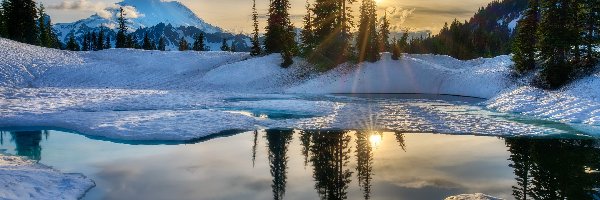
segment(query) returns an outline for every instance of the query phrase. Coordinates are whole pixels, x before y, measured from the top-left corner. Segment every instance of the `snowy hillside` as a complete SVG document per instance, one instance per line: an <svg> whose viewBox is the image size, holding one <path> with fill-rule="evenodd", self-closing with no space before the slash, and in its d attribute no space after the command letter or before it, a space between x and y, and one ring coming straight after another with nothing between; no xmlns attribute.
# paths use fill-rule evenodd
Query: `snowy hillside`
<svg viewBox="0 0 600 200"><path fill-rule="evenodd" d="M372 104L356 98L327 95L331 93L412 93L445 94L478 97L490 99L483 105L496 110L519 113L567 122L600 125L600 105L598 101L600 79L598 75L576 82L562 91L549 92L522 86L509 78L511 62L509 56L462 61L446 56L424 55L406 55L399 61L391 60L386 53L380 62L362 64L358 66L344 65L325 73L317 73L302 59L296 58L295 64L285 69L280 67L281 59L279 55L252 58L246 53L216 52L167 52L126 49L112 49L95 52L70 52L37 47L0 39L0 63L0 127L19 126L47 126L68 129L87 134L115 139L142 140L189 140L228 130L252 130L258 128L330 128L347 129L364 128L365 123L377 128L413 132L436 132L502 135L507 134L542 134L555 132L546 128L511 120L474 106L465 106L461 112L446 109L447 104L439 102L404 105L402 100L390 100ZM415 120L407 121L397 116L404 116ZM478 122L477 127L467 125Z"/></svg>

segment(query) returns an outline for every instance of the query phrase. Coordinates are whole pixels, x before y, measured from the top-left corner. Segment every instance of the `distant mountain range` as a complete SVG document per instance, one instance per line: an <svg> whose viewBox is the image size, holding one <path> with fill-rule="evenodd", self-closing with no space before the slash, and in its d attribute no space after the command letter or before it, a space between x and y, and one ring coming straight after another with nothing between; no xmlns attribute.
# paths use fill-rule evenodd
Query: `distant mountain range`
<svg viewBox="0 0 600 200"><path fill-rule="evenodd" d="M114 41L118 24L117 20L119 15L120 7L124 7L128 14L127 19L127 25L130 32L140 43L147 32L153 41L157 41L162 36L166 37L167 49L176 51L178 42L183 36L189 43L193 43L195 34L205 33L207 44L212 50L219 50L223 39L227 39L229 44L234 43L238 51L245 51L249 50L250 40L248 36L240 34L233 34L225 31L221 28L210 24L201 19L197 15L184 5L176 1L148 0L124 0L107 9L101 14L95 14L85 19L82 19L72 23L59 23L54 25L54 29L61 42L66 43L71 35L74 35L77 40L81 42L85 33L90 32L98 32L102 29Z"/></svg>

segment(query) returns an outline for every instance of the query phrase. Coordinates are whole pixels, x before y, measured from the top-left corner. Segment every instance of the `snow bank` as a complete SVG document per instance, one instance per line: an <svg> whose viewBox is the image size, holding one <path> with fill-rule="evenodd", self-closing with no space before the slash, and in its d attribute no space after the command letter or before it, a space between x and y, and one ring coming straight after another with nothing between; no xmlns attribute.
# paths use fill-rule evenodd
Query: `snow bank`
<svg viewBox="0 0 600 200"><path fill-rule="evenodd" d="M389 54L384 54L381 60L375 63L367 63L361 64L355 69L335 69L316 78L309 80L305 83L287 90L292 93L415 93L438 94L447 94L487 98L491 98L506 88L510 84L506 77L509 73L510 57L506 56L497 57L492 59L479 59L468 61L460 61L447 56L419 55L405 55L401 60L395 61L391 59Z"/></svg>
<svg viewBox="0 0 600 200"><path fill-rule="evenodd" d="M598 73L574 82L562 89L557 91L548 91L528 86L523 86L516 89L504 92L487 101L486 105L489 109L493 109L505 112L510 112L517 113L569 123L580 123L598 126L600 125L600 73Z"/></svg>
<svg viewBox="0 0 600 200"><path fill-rule="evenodd" d="M477 193L473 194L463 194L452 196L445 198L445 200L501 200L501 198L495 197L488 195L480 193Z"/></svg>
<svg viewBox="0 0 600 200"><path fill-rule="evenodd" d="M89 189L96 185L93 181L80 174L65 174L51 168L20 157L0 155L0 199L35 199L40 200L44 199L53 200L59 199L74 200L81 198Z"/></svg>

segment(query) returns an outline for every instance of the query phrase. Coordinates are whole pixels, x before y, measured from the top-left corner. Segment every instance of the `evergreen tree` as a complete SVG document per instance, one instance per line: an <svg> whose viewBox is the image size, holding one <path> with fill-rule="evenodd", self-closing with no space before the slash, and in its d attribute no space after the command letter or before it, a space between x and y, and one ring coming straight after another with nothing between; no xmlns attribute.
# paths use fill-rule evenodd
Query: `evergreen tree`
<svg viewBox="0 0 600 200"><path fill-rule="evenodd" d="M192 49L195 51L205 51L205 44L204 33L200 32L202 33L197 34L194 42L193 45Z"/></svg>
<svg viewBox="0 0 600 200"><path fill-rule="evenodd" d="M303 29L301 32L301 36L300 36L302 43L302 52L304 55L308 55L312 52L316 45L315 42L313 30L313 19L312 12L309 1L307 0L306 2L306 6L307 14L303 17L304 25Z"/></svg>
<svg viewBox="0 0 600 200"><path fill-rule="evenodd" d="M222 41L222 46L220 47L221 51L229 51L229 47L227 43L227 41L228 40L224 39Z"/></svg>
<svg viewBox="0 0 600 200"><path fill-rule="evenodd" d="M39 33L39 41L40 46L46 47L50 47L52 42L51 39L50 32L51 34L51 27L47 27L46 21L45 17L46 17L45 11L45 7L41 3L40 6L38 10L39 14L37 21Z"/></svg>
<svg viewBox="0 0 600 200"><path fill-rule="evenodd" d="M96 44L97 39L97 36L95 32L93 32L92 31L91 36L88 41L89 42L90 50L95 51L97 51L98 50L96 45L97 43Z"/></svg>
<svg viewBox="0 0 600 200"><path fill-rule="evenodd" d="M543 61L543 69L541 73L542 80L548 88L557 88L563 85L569 81L571 74L573 70L571 60L574 60L577 49L572 47L577 46L580 39L579 33L581 33L575 20L577 15L575 7L580 7L574 0L544 0L541 4L542 16L539 28L539 43L540 55Z"/></svg>
<svg viewBox="0 0 600 200"><path fill-rule="evenodd" d="M253 0L253 9L252 7L253 13L252 11L253 29L254 27L252 38L252 42L251 53L250 51L251 56L256 56L261 54L262 52L260 45L259 38L259 32L258 15L256 7L256 0Z"/></svg>
<svg viewBox="0 0 600 200"><path fill-rule="evenodd" d="M7 0L2 0L2 1L0 4L0 37L7 37L7 31L6 27L7 21L7 9L9 6L9 1Z"/></svg>
<svg viewBox="0 0 600 200"><path fill-rule="evenodd" d="M76 41L74 35L70 35L69 40L67 43L66 48L68 50L74 51L78 51L80 50L80 46L79 45Z"/></svg>
<svg viewBox="0 0 600 200"><path fill-rule="evenodd" d="M236 51L237 46L236 48L237 44L236 45L235 41L232 41L230 48L231 53L232 52L236 52L237 50Z"/></svg>
<svg viewBox="0 0 600 200"><path fill-rule="evenodd" d="M316 0L312 10L314 15L313 22L314 41L318 46L312 60L320 69L324 70L329 69L338 64L345 62L351 54L350 47L350 39L351 37L350 30L353 26L351 11L351 4L357 0Z"/></svg>
<svg viewBox="0 0 600 200"><path fill-rule="evenodd" d="M164 36L161 36L159 40L157 49L161 51L165 51L166 49L166 42Z"/></svg>
<svg viewBox="0 0 600 200"><path fill-rule="evenodd" d="M103 50L105 46L104 31L102 27L100 27L100 30L98 34L97 40L95 42L96 50Z"/></svg>
<svg viewBox="0 0 600 200"><path fill-rule="evenodd" d="M374 62L379 60L379 43L378 34L376 28L377 24L376 20L377 16L376 11L376 5L374 0L363 0L360 9L360 18L357 42L358 60L360 62L365 61Z"/></svg>
<svg viewBox="0 0 600 200"><path fill-rule="evenodd" d="M88 51L90 50L89 41L89 36L90 36L89 32L88 32L84 34L83 41L81 46L81 50L84 51Z"/></svg>
<svg viewBox="0 0 600 200"><path fill-rule="evenodd" d="M124 11L122 7L121 7L119 12L119 16L118 21L119 26L116 38L116 48L124 48L131 47L127 45L127 40L128 38L126 34L127 28L126 24Z"/></svg>
<svg viewBox="0 0 600 200"><path fill-rule="evenodd" d="M289 49L295 48L296 45L294 40L295 34L293 31L293 26L291 23L288 10L289 10L290 6L289 0L270 0L269 16L267 22L268 24L266 28L265 38L264 43L266 52L271 53L282 53L284 49L291 48Z"/></svg>
<svg viewBox="0 0 600 200"><path fill-rule="evenodd" d="M142 47L145 50L153 50L154 48L152 44L152 42L149 37L147 31L144 36Z"/></svg>
<svg viewBox="0 0 600 200"><path fill-rule="evenodd" d="M6 7L3 7L5 14L6 29L8 38L13 40L30 44L39 44L38 35L38 26L37 22L38 16L38 11L35 2L32 0L8 0Z"/></svg>
<svg viewBox="0 0 600 200"><path fill-rule="evenodd" d="M390 23L388 18L387 17L387 11L384 10L384 16L382 19L379 30L380 32L379 38L381 42L380 41L381 45L380 50L383 51L388 51L388 53L391 49L389 42L390 28Z"/></svg>
<svg viewBox="0 0 600 200"><path fill-rule="evenodd" d="M535 59L537 39L536 38L536 34L538 27L539 11L539 7L538 0L530 0L529 9L525 13L524 17L518 22L516 29L516 33L515 40L513 44L513 51L514 55L512 59L515 63L515 69L517 73L522 74L530 71L534 69L536 63Z"/></svg>
<svg viewBox="0 0 600 200"><path fill-rule="evenodd" d="M392 52L391 59L394 60L399 60L400 54L400 41L396 39L396 36L394 36L392 40L392 46L391 44Z"/></svg>
<svg viewBox="0 0 600 200"><path fill-rule="evenodd" d="M187 51L189 48L188 42L186 41L184 37L182 37L179 42L179 51Z"/></svg>
<svg viewBox="0 0 600 200"><path fill-rule="evenodd" d="M598 52L594 52L594 47L600 47L600 3L596 0L583 0L585 9L584 13L583 21L585 21L584 30L585 28L584 35L585 36L584 40L586 56L585 59L587 65L591 66L597 62L598 56Z"/></svg>
<svg viewBox="0 0 600 200"><path fill-rule="evenodd" d="M107 33L104 46L103 45L103 49L108 49L112 48L110 35Z"/></svg>

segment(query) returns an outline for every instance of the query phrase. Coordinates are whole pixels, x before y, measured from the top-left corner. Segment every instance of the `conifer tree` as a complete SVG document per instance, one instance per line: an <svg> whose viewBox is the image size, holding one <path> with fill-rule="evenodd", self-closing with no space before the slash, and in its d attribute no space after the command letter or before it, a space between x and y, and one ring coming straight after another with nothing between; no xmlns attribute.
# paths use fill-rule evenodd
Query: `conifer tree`
<svg viewBox="0 0 600 200"><path fill-rule="evenodd" d="M197 34L195 40L193 44L192 50L197 51L205 51L205 44L204 33L200 32L202 33Z"/></svg>
<svg viewBox="0 0 600 200"><path fill-rule="evenodd" d="M107 33L105 41L103 48L104 49L108 49L112 48L111 45L111 39L109 34Z"/></svg>
<svg viewBox="0 0 600 200"><path fill-rule="evenodd" d="M181 38L179 42L179 51L187 51L189 47L188 42L184 39L186 38L182 37Z"/></svg>
<svg viewBox="0 0 600 200"><path fill-rule="evenodd" d="M152 50L154 49L152 45L152 42L149 37L147 31L144 36L143 41L142 48L145 50Z"/></svg>
<svg viewBox="0 0 600 200"><path fill-rule="evenodd" d="M316 0L312 10L314 15L313 20L313 30L315 42L318 45L316 49L315 55L319 68L326 70L338 64L345 62L351 53L350 48L350 39L351 37L350 30L353 26L351 11L351 4L357 0Z"/></svg>
<svg viewBox="0 0 600 200"><path fill-rule="evenodd" d="M7 0L2 0L2 1L0 4L0 37L7 37L7 32L6 28L7 18L6 20L7 14L7 9L9 5L9 1Z"/></svg>
<svg viewBox="0 0 600 200"><path fill-rule="evenodd" d="M95 42L96 50L103 50L105 45L104 38L104 31L102 27L100 27L100 30L98 34L97 40Z"/></svg>
<svg viewBox="0 0 600 200"><path fill-rule="evenodd" d="M301 45L302 52L304 55L308 55L312 52L316 45L315 42L313 28L313 19L311 7L309 1L307 0L306 3L306 8L307 12L303 19L304 23L304 25L300 38L302 42L302 47Z"/></svg>
<svg viewBox="0 0 600 200"><path fill-rule="evenodd" d="M236 49L237 47L236 48L237 43L236 45L235 41L232 41L231 43L230 50L231 52L235 52L238 50Z"/></svg>
<svg viewBox="0 0 600 200"><path fill-rule="evenodd" d="M374 0L363 0L360 9L360 18L357 42L358 60L360 62L365 61L374 62L379 60L379 44L378 33L376 29L377 25L376 19L377 19L376 9L376 5Z"/></svg>
<svg viewBox="0 0 600 200"><path fill-rule="evenodd" d="M230 47L229 47L226 39L223 39L222 42L222 46L220 47L221 51L229 51L230 49Z"/></svg>
<svg viewBox="0 0 600 200"><path fill-rule="evenodd" d="M379 37L381 45L380 50L383 51L390 51L391 49L389 42L390 28L390 22L388 18L387 17L387 11L384 10L384 15L381 21L381 22L379 30Z"/></svg>
<svg viewBox="0 0 600 200"><path fill-rule="evenodd" d="M90 49L89 42L89 38L90 36L89 32L88 32L84 34L83 41L81 46L81 50L84 51L89 51Z"/></svg>
<svg viewBox="0 0 600 200"><path fill-rule="evenodd" d="M592 66L597 62L598 56L598 52L595 52L594 49L596 47L600 47L600 3L596 0L583 0L585 5L583 7L585 8L583 20L585 21L584 29L584 40L586 56L585 58L587 66Z"/></svg>
<svg viewBox="0 0 600 200"><path fill-rule="evenodd" d="M391 59L394 60L399 60L400 54L400 42L397 38L396 40L396 36L394 36L392 40L392 46L391 44L392 52Z"/></svg>
<svg viewBox="0 0 600 200"><path fill-rule="evenodd" d="M522 74L530 71L534 69L536 63L535 59L537 39L537 35L536 35L538 27L539 11L539 7L538 0L530 0L529 7L524 16L520 21L519 19L516 29L516 34L515 39L513 45L513 54L514 52L513 60L515 64L515 69L517 73Z"/></svg>
<svg viewBox="0 0 600 200"><path fill-rule="evenodd" d="M579 48L572 48L579 45L580 35L581 31L577 28L578 24L575 20L577 13L575 13L579 5L573 2L577 0L543 0L540 6L543 11L541 21L539 27L539 45L541 60L544 60L543 69L541 73L541 77L547 87L554 89L563 85L569 81L573 69L572 65L569 61L574 60L574 50Z"/></svg>
<svg viewBox="0 0 600 200"><path fill-rule="evenodd" d="M8 38L13 40L30 44L39 44L38 35L39 34L37 21L38 17L38 12L36 4L33 0L8 0L6 7L3 7L5 15L6 29Z"/></svg>
<svg viewBox="0 0 600 200"><path fill-rule="evenodd" d="M98 50L96 45L97 37L96 32L92 32L91 35L91 36L88 41L89 42L90 50L95 51L97 51Z"/></svg>
<svg viewBox="0 0 600 200"><path fill-rule="evenodd" d="M262 52L260 45L259 38L259 32L258 15L256 7L256 0L253 0L253 9L252 7L253 13L252 11L253 28L254 28L252 37L252 41L251 53L250 51L251 56L256 56L261 54Z"/></svg>
<svg viewBox="0 0 600 200"><path fill-rule="evenodd" d="M69 40L67 43L66 48L68 50L74 51L78 51L80 50L80 46L79 45L76 41L74 35L70 35Z"/></svg>
<svg viewBox="0 0 600 200"><path fill-rule="evenodd" d="M127 44L127 40L128 38L126 34L127 28L125 17L124 9L121 7L119 11L118 25L119 23L118 32L116 38L116 48L123 48L132 47L128 45Z"/></svg>
<svg viewBox="0 0 600 200"><path fill-rule="evenodd" d="M161 51L165 51L166 49L166 42L164 36L161 36L159 40L157 49Z"/></svg>
<svg viewBox="0 0 600 200"><path fill-rule="evenodd" d="M39 41L40 46L46 47L50 47L51 45L51 37L50 35L51 31L51 27L47 27L45 16L45 7L41 3L40 6L38 10L39 14L37 21L39 33Z"/></svg>
<svg viewBox="0 0 600 200"><path fill-rule="evenodd" d="M270 0L269 16L267 22L267 24L264 43L265 47L265 51L268 53L282 53L284 49L292 49L296 48L295 39L294 41L295 34L290 20L288 11L290 7L289 0Z"/></svg>

